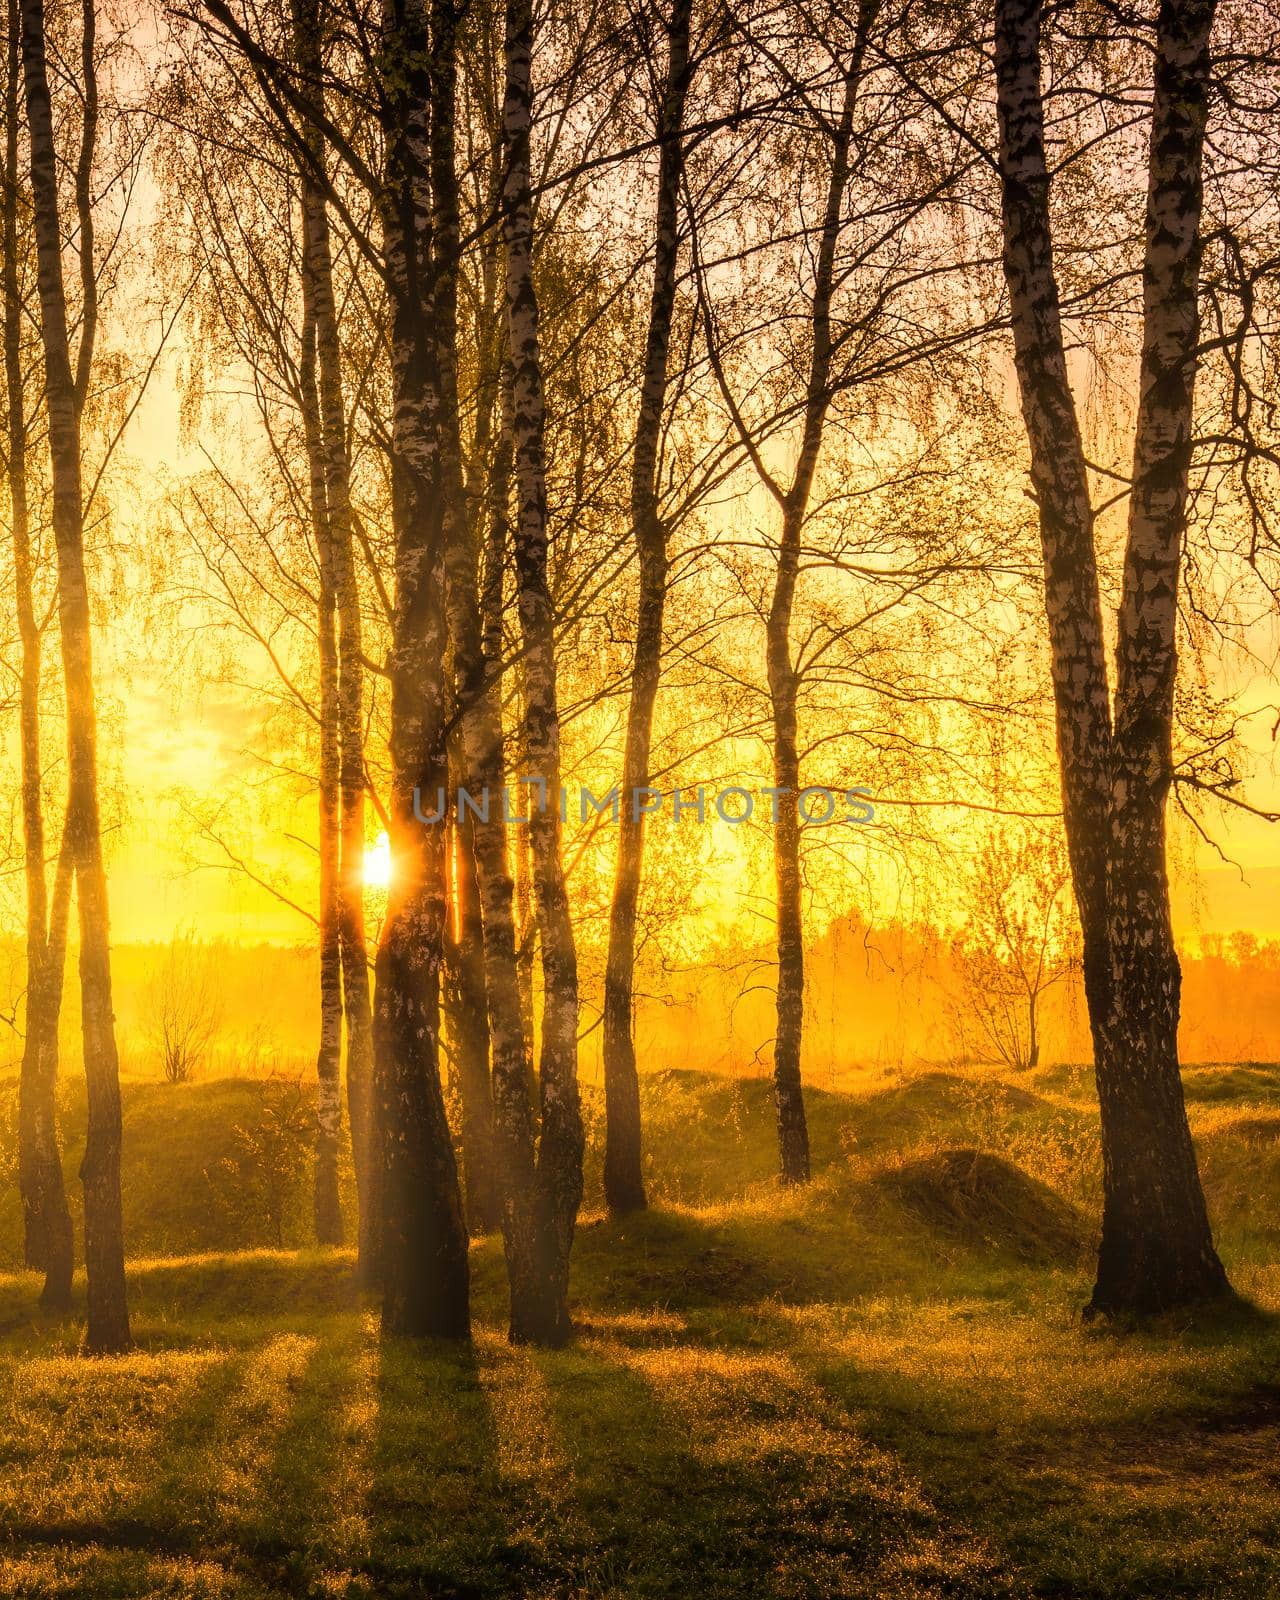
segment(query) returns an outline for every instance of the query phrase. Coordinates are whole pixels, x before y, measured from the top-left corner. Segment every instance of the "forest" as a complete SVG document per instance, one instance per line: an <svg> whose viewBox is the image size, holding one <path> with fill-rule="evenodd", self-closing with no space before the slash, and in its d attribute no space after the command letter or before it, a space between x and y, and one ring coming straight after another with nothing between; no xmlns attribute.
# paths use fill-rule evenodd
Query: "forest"
<svg viewBox="0 0 1280 1600"><path fill-rule="evenodd" d="M1270 1597L1280 1589L1280 781L1280 18L1260 0L2 0L0 552L0 1371L0 1593L27 1596L470 1596Z"/></svg>

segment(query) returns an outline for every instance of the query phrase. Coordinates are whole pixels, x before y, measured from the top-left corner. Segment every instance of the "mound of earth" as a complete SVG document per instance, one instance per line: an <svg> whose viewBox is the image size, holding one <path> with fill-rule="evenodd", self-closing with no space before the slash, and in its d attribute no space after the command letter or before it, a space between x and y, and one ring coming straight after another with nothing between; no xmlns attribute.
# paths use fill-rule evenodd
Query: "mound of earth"
<svg viewBox="0 0 1280 1600"><path fill-rule="evenodd" d="M1191 1066L1183 1069L1184 1096L1188 1101L1205 1102L1238 1101L1273 1103L1280 1099L1280 1071L1276 1066L1257 1063Z"/></svg>
<svg viewBox="0 0 1280 1600"><path fill-rule="evenodd" d="M581 1273L601 1282L602 1299L610 1306L661 1306L675 1310L721 1303L743 1303L761 1298L773 1284L763 1264L740 1253L718 1230L709 1230L685 1215L654 1209L612 1224L588 1225L580 1230L574 1257Z"/></svg>
<svg viewBox="0 0 1280 1600"><path fill-rule="evenodd" d="M1007 1120L1043 1109L1045 1101L1031 1090L997 1080L981 1080L940 1070L930 1070L902 1083L859 1097L856 1109L856 1126L859 1145L865 1148L883 1148L894 1145L907 1145L947 1121L961 1126L974 1115L993 1116Z"/></svg>
<svg viewBox="0 0 1280 1600"><path fill-rule="evenodd" d="M991 1153L973 1149L955 1148L941 1150L881 1172L875 1182L908 1210L945 1237L970 1246L982 1247L1029 1262L1069 1265L1078 1261L1090 1242L1091 1228L1085 1216L1056 1192L1015 1165Z"/></svg>

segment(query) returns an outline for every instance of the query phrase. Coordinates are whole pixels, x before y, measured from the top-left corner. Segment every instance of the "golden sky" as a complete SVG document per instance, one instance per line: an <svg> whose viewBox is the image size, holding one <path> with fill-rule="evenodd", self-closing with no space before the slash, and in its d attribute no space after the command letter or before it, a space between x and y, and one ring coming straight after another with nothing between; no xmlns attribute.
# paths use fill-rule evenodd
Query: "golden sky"
<svg viewBox="0 0 1280 1600"><path fill-rule="evenodd" d="M239 684L211 681L201 669L198 635L181 640L190 622L150 596L125 638L105 642L99 653L104 775L115 782L119 825L110 839L112 933L119 943L164 940L177 928L192 928L205 938L291 943L309 936L306 919L226 864L217 847L200 838L190 815L225 808L218 829L245 863L308 906L314 893L304 842L313 832L314 805L304 786L265 780L261 757L266 701L252 690L270 671L247 644ZM1280 828L1239 811L1216 818L1211 828L1231 865L1181 823L1175 827L1175 915L1182 934L1247 931L1280 938ZM163 362L130 430L129 451L135 488L127 537L147 540L163 487L206 463L197 442L180 436L176 357ZM741 854L724 839L704 854L707 879L694 891L705 916L722 925L739 922L765 936L754 886L743 883ZM1261 672L1240 690L1243 703L1256 710L1247 735L1256 771L1248 799L1262 808L1280 803L1269 706L1275 689ZM850 884L849 906L867 914ZM828 915L840 911L839 894L830 897Z"/></svg>

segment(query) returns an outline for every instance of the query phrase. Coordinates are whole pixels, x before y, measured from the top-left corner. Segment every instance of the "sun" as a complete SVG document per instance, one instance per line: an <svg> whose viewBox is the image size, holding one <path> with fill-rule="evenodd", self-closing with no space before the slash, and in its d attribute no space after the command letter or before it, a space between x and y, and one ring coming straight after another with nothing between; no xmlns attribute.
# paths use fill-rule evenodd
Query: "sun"
<svg viewBox="0 0 1280 1600"><path fill-rule="evenodd" d="M363 875L366 886L382 889L386 889L390 882L392 866L389 835L384 831L379 833L375 842L371 848L366 848L364 855Z"/></svg>

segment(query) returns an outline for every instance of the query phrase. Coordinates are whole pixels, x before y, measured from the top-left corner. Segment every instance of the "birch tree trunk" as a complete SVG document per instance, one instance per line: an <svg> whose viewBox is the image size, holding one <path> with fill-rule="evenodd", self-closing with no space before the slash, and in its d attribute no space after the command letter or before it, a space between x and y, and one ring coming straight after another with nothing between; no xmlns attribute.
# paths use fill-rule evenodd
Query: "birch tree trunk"
<svg viewBox="0 0 1280 1600"><path fill-rule="evenodd" d="M789 631L799 564L800 539L804 518L803 500L792 491L785 503L773 593L766 629L766 659L773 737L774 828L773 832L776 908L776 1026L774 1050L774 1092L781 1178L784 1184L807 1183L810 1177L810 1154L801 1075L804 988L803 920L799 828L798 678L791 657Z"/></svg>
<svg viewBox="0 0 1280 1600"><path fill-rule="evenodd" d="M375 1275L373 1222L376 1208L371 1132L372 1021L364 900L365 817L363 631L354 549L355 530L339 329L334 291L329 221L325 197L314 171L303 173L304 246L315 327L318 414L333 589L337 616L340 837L337 900L343 1011L345 1016L347 1097L359 1210L358 1269L365 1282ZM300 0L297 12L298 46L309 97L323 110L322 57L315 0ZM306 130L314 166L323 171L325 145L315 121Z"/></svg>
<svg viewBox="0 0 1280 1600"><path fill-rule="evenodd" d="M1116 724L1112 726L1086 464L1068 376L1053 255L1040 71L1040 0L997 0L996 51L1005 274L1010 296L1017 373L1039 510L1066 833L1084 946L1084 971L1101 1111L1104 1164L1103 1238L1091 1310L1146 1313L1221 1294L1227 1282L1213 1246L1183 1103L1176 1041L1179 975L1169 922L1163 815L1169 782L1177 581L1185 519L1195 347L1200 179L1212 3L1165 0L1159 18L1144 281L1144 353L1124 596L1118 626Z"/></svg>
<svg viewBox="0 0 1280 1600"><path fill-rule="evenodd" d="M497 424L484 504L484 561L481 579L481 650L485 678L494 686L495 702L503 668L504 636L503 627L504 579L511 540L510 502L514 449L509 340L504 306L496 382ZM504 818L499 820L502 844L501 868L512 889L513 944L526 1104L537 1090L533 1066L535 1043L533 1012L533 927L526 832L518 826L513 837L509 836ZM497 708L494 728L493 765L486 777L495 796L506 779L500 712Z"/></svg>
<svg viewBox="0 0 1280 1600"><path fill-rule="evenodd" d="M338 709L338 663L332 547L316 369L315 286L309 247L309 229L304 215L303 305L304 309L300 368L304 430L309 465L310 495L320 574L317 625L319 661L319 738L318 795L320 1034L317 1059L316 1142L312 1207L317 1243L334 1246L342 1243L343 1233L338 1181L338 1156L341 1131L342 974L339 917L340 829L340 743Z"/></svg>
<svg viewBox="0 0 1280 1600"><path fill-rule="evenodd" d="M363 631L354 549L355 527L350 488L351 475L342 382L341 351L333 287L327 210L318 186L308 184L304 197L309 209L316 290L316 329L320 406L325 451L326 481L338 626L338 711L340 746L340 861L338 911L346 1040L347 1099L359 1209L358 1258L360 1272L368 1282L376 1273L373 1221L377 1210L371 1144L372 1010L364 902L365 817Z"/></svg>
<svg viewBox="0 0 1280 1600"><path fill-rule="evenodd" d="M481 579L482 649L487 675L496 682L501 672L503 656L504 577L510 541L509 507L513 450L509 363L504 354L498 375L498 421L486 486L484 516L484 557Z"/></svg>
<svg viewBox="0 0 1280 1600"><path fill-rule="evenodd" d="M494 1128L507 1107L497 1080L511 1070L511 1053L518 1038L518 1013L515 1001L510 877L506 867L505 824L496 798L502 775L502 733L499 703L484 660L479 583L478 524L469 514L463 478L457 368L457 293L459 262L459 203L455 161L457 14L451 0L432 4L431 135L436 362L440 388L439 428L446 545L446 595L457 699L457 772L477 808L456 816L456 855L459 1071L469 1218L474 1231L485 1234L501 1224L507 1207L499 1204L496 1164L523 1192L510 1203L531 1205L532 1133L520 1132L521 1151L510 1145L512 1131Z"/></svg>
<svg viewBox="0 0 1280 1600"><path fill-rule="evenodd" d="M482 903L478 879L474 818L461 816L454 831L455 963L455 1004L453 1027L461 1102L461 1129L467 1221L471 1235L481 1237L499 1229L502 1219L495 1166L493 1097L490 1076L490 1033L486 984Z"/></svg>
<svg viewBox="0 0 1280 1600"><path fill-rule="evenodd" d="M505 27L506 82L503 109L505 175L502 206L512 378L512 414L517 512L513 530L526 698L524 731L531 783L530 837L544 988L540 1083L540 1135L537 1178L543 1225L549 1229L554 1307L549 1325L539 1330L540 1342L559 1345L570 1337L568 1286L570 1252L582 1190L583 1135L577 1078L577 961L561 849L560 799L561 775L553 610L549 588L543 389L534 270L530 166L533 18L531 0L507 0Z"/></svg>
<svg viewBox="0 0 1280 1600"><path fill-rule="evenodd" d="M658 130L661 146L656 207L654 269L639 408L632 453L631 526L639 564L639 598L624 763L617 860L611 906L603 1010L603 1055L606 1109L604 1189L610 1211L622 1213L645 1208L640 1097L632 1024L637 907L643 862L644 819L630 799L649 782L653 714L660 674L668 567L667 534L659 514L657 473L679 255L678 211L682 176L684 107L690 78L689 55L691 0L674 0L667 28L668 62Z"/></svg>
<svg viewBox="0 0 1280 1600"><path fill-rule="evenodd" d="M19 275L19 102L21 65L17 0L10 0L8 10L3 228L4 355L7 399L7 470L14 563L15 608L21 652L19 714L20 775L26 896L27 993L24 1043L19 1082L19 1178L23 1209L25 1265L45 1271L41 1303L58 1311L69 1308L74 1264L72 1223L66 1197L56 1122L57 1013L52 1004L61 987L62 950L51 947L45 859L40 712L42 638L35 611L26 476L27 433L25 381L21 351L23 307Z"/></svg>
<svg viewBox="0 0 1280 1600"><path fill-rule="evenodd" d="M527 828L521 826L516 829L513 839L517 967L521 1024L528 1070L528 1084L530 1091L536 1095L536 1076L533 1065L538 1042L534 989L534 971L538 945L537 919L534 910L530 843ZM527 768L527 763L520 763L520 770Z"/></svg>
<svg viewBox="0 0 1280 1600"><path fill-rule="evenodd" d="M391 344L394 393L393 458L395 477L396 600L391 657L391 885L378 953L375 1019L375 1088L382 1173L380 1265L384 1332L466 1338L470 1332L467 1239L453 1148L441 1091L439 1052L440 971L446 910L445 830L415 817L415 791L429 797L446 784L444 665L447 645L443 602L445 557L438 436L438 389L432 319L426 18L419 0L390 0L384 18L383 54L388 100L387 184L382 199L384 253L392 311Z"/></svg>
<svg viewBox="0 0 1280 1600"><path fill-rule="evenodd" d="M1000 124L1005 276L1010 295L1016 369L1024 421L1031 449L1031 477L1039 511L1064 814L1069 858L1083 935L1083 969L1095 1055L1102 1056L1102 1031L1110 1006L1110 968L1106 924L1107 819L1109 805L1111 724L1102 617L1093 534L1093 513L1078 419L1069 385L1053 256L1040 84L1039 0L1003 0L997 8L996 62Z"/></svg>
<svg viewBox="0 0 1280 1600"><path fill-rule="evenodd" d="M83 1042L88 1111L85 1154L81 1166L85 1216L85 1254L88 1289L87 1347L94 1352L125 1350L131 1342L126 1297L120 1182L121 1108L111 989L107 889L98 806L95 703L89 599L85 565L80 453L80 399L71 366L63 274L54 124L47 75L43 0L21 0L22 45L31 154L31 172L53 495L53 525L59 572L59 610L65 683L68 751L67 832L75 871L79 920Z"/></svg>
<svg viewBox="0 0 1280 1600"><path fill-rule="evenodd" d="M1103 1230L1093 1311L1151 1313L1227 1291L1226 1275L1215 1251L1184 1106L1178 1051L1180 969L1171 926L1164 814L1173 771L1172 722L1177 660L1177 595L1186 523L1199 317L1198 294L1201 255L1202 163L1208 104L1209 44L1216 0L1163 0L1158 21L1147 199L1142 360L1123 589L1118 622L1108 897L1113 1009L1106 1071L1100 1076L1105 1186Z"/></svg>
<svg viewBox="0 0 1280 1600"><path fill-rule="evenodd" d="M530 883L528 830L520 825L510 837L496 797L507 778L498 692L503 664L504 575L511 534L509 507L514 451L509 344L504 308L496 380L497 424L484 504L484 560L481 595L483 671L495 694L489 764L481 764L482 780L495 800L495 836L501 847L494 852L493 881L499 893L497 925L503 929L498 957L488 963L495 1055L493 1084L498 1160L503 1173L520 1173L518 1194L528 1196L517 1212L507 1212L504 1230L512 1292L511 1338L518 1343L542 1339L542 1330L557 1327L549 1232L536 1199L535 1115L538 1087L534 1064L533 966L535 934ZM495 981L501 998L507 1052L500 1068L496 1054ZM510 922L510 957L505 925ZM486 931L493 918L486 907Z"/></svg>
<svg viewBox="0 0 1280 1600"><path fill-rule="evenodd" d="M477 1083L463 1112L479 1160L487 1143L501 1186L501 1219L510 1291L510 1337L517 1342L556 1342L559 1326L551 1219L540 1199L530 1089L530 1061L521 1020L512 883L501 791L504 773L502 720L496 677L486 650L485 625L496 631L494 669L501 664L501 566L496 597L485 596L496 616L486 619L480 592L478 517L469 517L463 482L457 383L458 196L455 169L456 17L447 2L433 7L432 128L437 360L441 389L441 442L445 513L448 520L447 596L456 675L464 777L477 809L457 819L460 838L458 893L471 949L479 930L483 949L483 984L469 1003L487 1008L487 1040L491 1056L491 1086L486 1082L488 1121ZM490 490L490 540L503 543L510 453L500 437Z"/></svg>
<svg viewBox="0 0 1280 1600"><path fill-rule="evenodd" d="M766 660L773 730L774 828L773 833L776 894L777 984L774 1089L779 1146L780 1177L785 1184L806 1183L810 1176L810 1154L801 1075L804 992L804 961L799 799L798 676L790 649L790 626L799 571L801 541L832 393L832 304L836 281L836 258L849 179L854 108L863 72L867 38L878 9L878 0L861 0L853 49L845 75L840 119L832 133L831 156L810 308L811 350L799 451L790 487L779 496L782 521L773 593L766 625Z"/></svg>

